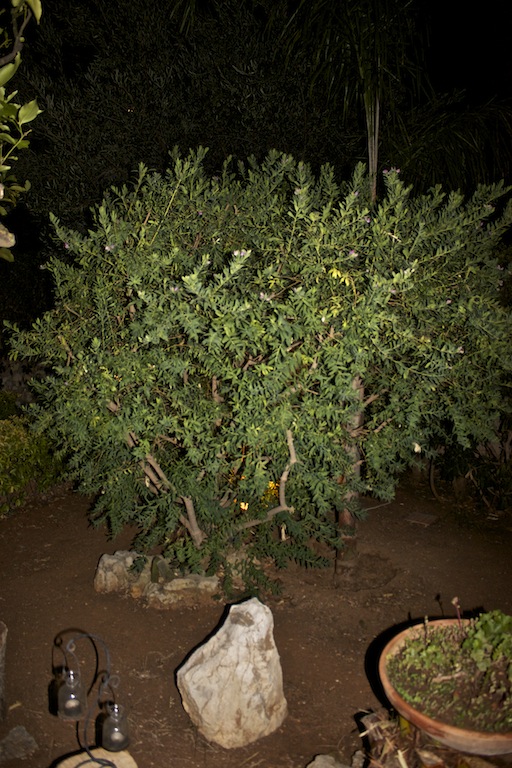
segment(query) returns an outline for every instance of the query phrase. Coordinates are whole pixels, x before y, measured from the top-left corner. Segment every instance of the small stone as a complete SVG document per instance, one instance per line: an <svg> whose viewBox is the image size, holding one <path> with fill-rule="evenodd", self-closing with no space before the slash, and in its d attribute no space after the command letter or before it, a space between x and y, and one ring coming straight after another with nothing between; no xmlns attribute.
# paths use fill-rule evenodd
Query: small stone
<svg viewBox="0 0 512 768"><path fill-rule="evenodd" d="M199 603L205 597L209 599L219 591L219 580L216 576L208 577L193 574L182 578L178 577L162 584L158 583L148 583L143 592L143 596L146 600L148 606L156 609L163 610L168 608L178 603L189 602Z"/></svg>
<svg viewBox="0 0 512 768"><path fill-rule="evenodd" d="M17 759L24 759L34 753L38 749L38 745L32 737L23 726L15 726L0 743L0 763Z"/></svg>
<svg viewBox="0 0 512 768"><path fill-rule="evenodd" d="M211 600L213 595L219 593L219 580L217 576L207 577L195 574L184 577L177 577L167 581L160 577L158 581L152 581L152 563L149 558L141 572L134 571L132 567L135 561L141 556L137 552L120 550L111 555L107 554L102 555L99 561L94 580L94 589L100 593L109 593L114 592L127 594L136 599L141 598L145 600L148 606L160 610L165 610L179 603L190 602L197 603L205 599Z"/></svg>
<svg viewBox="0 0 512 768"><path fill-rule="evenodd" d="M122 592L126 592L146 581L147 575L146 573L139 574L131 570L134 562L139 556L137 552L133 551L118 551L111 555L106 554L102 555L98 564L94 580L94 587L96 591L101 593ZM149 570L147 563L144 570Z"/></svg>

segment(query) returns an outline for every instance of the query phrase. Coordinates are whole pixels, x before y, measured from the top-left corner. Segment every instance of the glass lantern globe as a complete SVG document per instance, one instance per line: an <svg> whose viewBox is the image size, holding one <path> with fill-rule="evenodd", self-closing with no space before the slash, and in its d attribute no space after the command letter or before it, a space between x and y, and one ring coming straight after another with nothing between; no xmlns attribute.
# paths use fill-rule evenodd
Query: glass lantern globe
<svg viewBox="0 0 512 768"><path fill-rule="evenodd" d="M58 690L58 713L61 718L67 720L81 720L85 715L87 707L86 694L81 683L79 672L69 669L66 672L63 680Z"/></svg>
<svg viewBox="0 0 512 768"><path fill-rule="evenodd" d="M126 749L129 744L128 722L123 707L115 703L109 703L106 708L107 712L107 716L103 722L102 731L102 747L108 751L117 752Z"/></svg>

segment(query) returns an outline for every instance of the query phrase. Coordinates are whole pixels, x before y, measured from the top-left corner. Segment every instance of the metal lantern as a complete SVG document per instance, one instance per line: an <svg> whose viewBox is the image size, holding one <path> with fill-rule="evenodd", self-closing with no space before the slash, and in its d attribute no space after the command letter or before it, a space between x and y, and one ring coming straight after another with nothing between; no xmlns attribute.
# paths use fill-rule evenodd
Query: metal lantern
<svg viewBox="0 0 512 768"><path fill-rule="evenodd" d="M103 722L102 731L102 745L106 750L114 752L125 750L129 743L128 725L124 709L121 705L113 703L108 703L106 707L107 715Z"/></svg>
<svg viewBox="0 0 512 768"><path fill-rule="evenodd" d="M58 689L58 714L63 719L76 721L81 720L85 717L87 709L87 700L86 693L82 685L79 671L71 669L67 669L64 673L61 684Z"/></svg>
<svg viewBox="0 0 512 768"><path fill-rule="evenodd" d="M110 655L107 645L100 637L87 633L81 633L70 638L65 645L61 634L55 639L54 646L64 654L64 665L54 669L56 676L53 687L56 694L56 712L61 719L76 722L83 721L83 747L89 757L89 761L101 765L116 768L114 763L103 757L96 757L91 753L87 735L88 727L95 711L99 710L99 715L96 719L96 733L100 736L101 746L105 751L118 752L126 749L129 744L128 722L124 707L117 701L116 692L120 678L111 675ZM96 666L89 689L85 688L82 680L79 661L76 654L76 643L83 639L89 640L93 645L96 661ZM105 661L105 671L99 671L99 645L103 650ZM94 697L89 696L96 687L98 691ZM88 695L92 702L88 704Z"/></svg>

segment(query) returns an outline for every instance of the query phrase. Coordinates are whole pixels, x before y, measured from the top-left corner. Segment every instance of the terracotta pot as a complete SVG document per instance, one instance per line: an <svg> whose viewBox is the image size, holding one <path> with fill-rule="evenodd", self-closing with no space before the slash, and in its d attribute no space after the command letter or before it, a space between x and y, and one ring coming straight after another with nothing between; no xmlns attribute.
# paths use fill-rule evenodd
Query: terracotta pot
<svg viewBox="0 0 512 768"><path fill-rule="evenodd" d="M430 718L414 708L401 697L390 682L386 669L389 658L396 654L403 644L412 636L423 632L423 624L402 631L389 641L382 651L379 661L379 675L385 693L389 701L400 715L435 741L459 751L479 755L498 755L512 753L512 732L496 734L469 730L452 726L441 721ZM430 626L442 627L456 624L458 619L444 620L430 621Z"/></svg>

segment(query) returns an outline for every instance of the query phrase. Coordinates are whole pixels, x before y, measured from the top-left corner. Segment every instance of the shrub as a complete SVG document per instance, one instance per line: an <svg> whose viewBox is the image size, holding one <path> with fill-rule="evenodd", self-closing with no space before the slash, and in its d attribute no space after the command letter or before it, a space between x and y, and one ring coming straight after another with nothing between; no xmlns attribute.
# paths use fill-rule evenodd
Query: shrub
<svg viewBox="0 0 512 768"><path fill-rule="evenodd" d="M7 419L17 414L18 410L17 405L17 397L16 393L2 390L0 393L0 421Z"/></svg>
<svg viewBox="0 0 512 768"><path fill-rule="evenodd" d="M133 188L112 189L94 214L94 223L87 236L54 224L62 247L47 265L55 279L56 307L26 331L13 334L13 354L41 358L54 373L38 385L40 401L33 409L39 427L70 454L71 469L85 492L98 495L94 516L117 532L126 524L138 525L144 546L160 545L171 562L185 568L214 570L232 550L246 549L248 560L269 556L282 565L290 558L316 563L309 545L313 538L341 547L335 516L350 521L360 491L391 499L399 472L437 441L441 422L462 446L492 438L496 415L506 407L502 392L512 369L510 348L511 316L498 298L503 274L494 251L512 217L510 204L497 216L505 191L503 185L480 187L470 200L435 189L415 199L394 170L385 175L386 197L373 209L366 198L368 180L361 166L342 190L327 165L316 178L306 165L273 151L263 163L225 164L218 177L209 177L203 169L204 149L183 157L176 153L166 175L150 174L142 165Z"/></svg>
<svg viewBox="0 0 512 768"><path fill-rule="evenodd" d="M29 429L27 420L19 416L13 416L7 419L0 420L0 516L7 514L24 503L30 493L43 490L49 487L60 479L60 466L53 456L48 440L43 436L36 436Z"/></svg>

